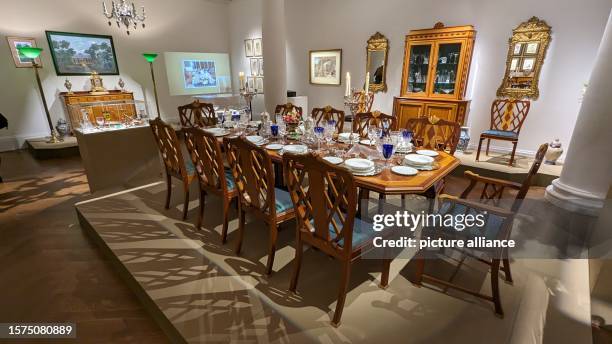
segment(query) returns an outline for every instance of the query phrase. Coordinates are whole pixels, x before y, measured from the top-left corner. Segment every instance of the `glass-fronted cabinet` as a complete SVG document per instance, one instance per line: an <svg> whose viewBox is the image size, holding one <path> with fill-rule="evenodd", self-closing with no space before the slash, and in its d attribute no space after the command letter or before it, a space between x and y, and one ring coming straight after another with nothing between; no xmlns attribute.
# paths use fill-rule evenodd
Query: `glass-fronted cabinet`
<svg viewBox="0 0 612 344"><path fill-rule="evenodd" d="M456 85L458 68L461 54L461 43L443 43L438 45L436 67L432 93L439 95L453 95L456 91Z"/></svg>
<svg viewBox="0 0 612 344"><path fill-rule="evenodd" d="M410 61L408 81L408 92L413 93L421 93L426 94L428 91L427 86L430 66L431 54L433 44L415 44L410 47Z"/></svg>

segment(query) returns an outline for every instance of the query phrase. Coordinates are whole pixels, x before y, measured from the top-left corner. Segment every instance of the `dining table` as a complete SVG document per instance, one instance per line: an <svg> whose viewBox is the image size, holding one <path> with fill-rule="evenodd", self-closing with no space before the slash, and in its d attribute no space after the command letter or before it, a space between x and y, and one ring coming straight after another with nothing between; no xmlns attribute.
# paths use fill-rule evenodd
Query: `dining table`
<svg viewBox="0 0 612 344"><path fill-rule="evenodd" d="M380 167L381 171L375 175L367 176L359 176L355 175L355 179L357 186L363 189L386 195L422 194L427 191L439 181L449 174L460 165L460 160L456 157L443 150L435 150L438 154L434 159L433 169L429 170L419 170L417 174L412 176L399 175L391 171L390 167ZM346 152L352 145L341 142L335 140L328 144L323 143L319 149L316 143L305 143L299 140L292 140L280 136L276 138L270 137L265 140L264 147L271 143L279 143L285 145L299 144L308 146L310 152L324 156L337 154L336 152ZM277 150L267 149L271 159L279 168L282 163L282 150ZM391 165L401 165L405 154L396 154L390 161ZM229 129L226 135L219 135L218 138L222 142L224 136L238 135L243 133L237 133L235 129ZM421 147L414 147L412 151L406 153L413 154ZM385 161L375 161L379 166L383 165ZM356 141L353 145L363 145Z"/></svg>

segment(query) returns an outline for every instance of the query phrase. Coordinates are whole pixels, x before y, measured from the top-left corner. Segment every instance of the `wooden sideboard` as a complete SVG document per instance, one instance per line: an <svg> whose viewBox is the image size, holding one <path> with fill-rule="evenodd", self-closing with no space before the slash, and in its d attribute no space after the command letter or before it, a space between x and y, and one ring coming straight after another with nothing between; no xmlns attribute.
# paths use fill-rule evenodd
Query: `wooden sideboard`
<svg viewBox="0 0 612 344"><path fill-rule="evenodd" d="M72 128L80 128L82 119L81 109L87 109L89 120L94 126L96 122L95 118L100 116L105 117L108 122L119 122L123 121L125 116L136 117L136 108L134 104L134 100L133 93L117 90L111 90L104 94L98 94L85 91L73 92L69 93L65 92L60 93L60 96L63 100Z"/></svg>
<svg viewBox="0 0 612 344"><path fill-rule="evenodd" d="M437 23L434 28L417 30L413 30L406 36L401 88L399 96L394 98L393 114L398 118L399 127L404 127L409 118L424 116L434 116L463 124L469 110L469 100L465 100L464 96L468 78L476 32L472 25L451 27L446 27L441 23Z"/></svg>

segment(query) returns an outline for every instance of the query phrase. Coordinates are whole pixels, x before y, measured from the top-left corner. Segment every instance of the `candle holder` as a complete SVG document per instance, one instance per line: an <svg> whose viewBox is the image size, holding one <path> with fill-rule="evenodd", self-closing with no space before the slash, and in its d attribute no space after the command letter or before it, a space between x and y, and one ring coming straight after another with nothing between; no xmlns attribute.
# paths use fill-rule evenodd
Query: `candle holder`
<svg viewBox="0 0 612 344"><path fill-rule="evenodd" d="M249 116L250 120L253 120L252 105L252 100L257 94L256 90L250 90L243 88L240 89L240 94L248 105L249 111Z"/></svg>
<svg viewBox="0 0 612 344"><path fill-rule="evenodd" d="M365 90L352 88L350 96L344 96L344 104L350 111L350 115L346 116L345 120L352 121L354 117L357 113L370 112L372 106L374 98L374 93L370 91L371 92L366 92Z"/></svg>

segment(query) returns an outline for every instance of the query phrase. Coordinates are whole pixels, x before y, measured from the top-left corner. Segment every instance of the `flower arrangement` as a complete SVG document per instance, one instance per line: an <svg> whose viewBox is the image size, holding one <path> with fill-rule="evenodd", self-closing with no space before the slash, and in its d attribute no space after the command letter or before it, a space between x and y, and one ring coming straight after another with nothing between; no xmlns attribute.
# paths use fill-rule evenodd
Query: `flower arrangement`
<svg viewBox="0 0 612 344"><path fill-rule="evenodd" d="M298 124L300 121L301 120L300 115L296 110L294 107L292 110L287 112L283 117L283 121L288 124Z"/></svg>

